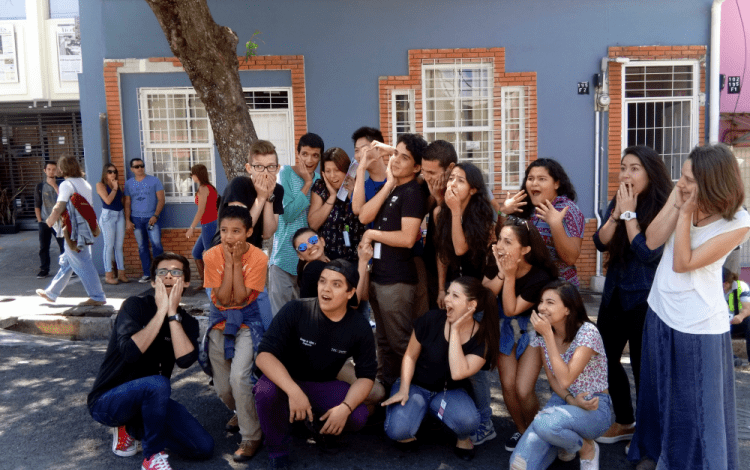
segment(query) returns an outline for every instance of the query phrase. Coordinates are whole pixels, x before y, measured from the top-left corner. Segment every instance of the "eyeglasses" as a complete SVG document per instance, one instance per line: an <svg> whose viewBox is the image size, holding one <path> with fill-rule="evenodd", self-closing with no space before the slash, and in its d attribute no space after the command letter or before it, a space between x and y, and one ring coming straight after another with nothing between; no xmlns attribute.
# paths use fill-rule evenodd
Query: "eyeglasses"
<svg viewBox="0 0 750 470"><path fill-rule="evenodd" d="M307 243L302 243L297 247L297 251L301 253L306 251L308 248L308 244L309 242L309 245L315 245L318 243L319 239L318 235L314 235L309 238Z"/></svg>
<svg viewBox="0 0 750 470"><path fill-rule="evenodd" d="M116 174L119 172L116 170L107 170L107 173L110 174Z"/></svg>
<svg viewBox="0 0 750 470"><path fill-rule="evenodd" d="M137 165L132 165L131 168L136 169L140 169L145 168L145 166L144 164L141 164Z"/></svg>
<svg viewBox="0 0 750 470"><path fill-rule="evenodd" d="M251 165L253 169L259 172L263 172L264 170L268 170L268 172L274 172L278 169L279 165L278 164L266 165L267 166L255 164Z"/></svg>
<svg viewBox="0 0 750 470"><path fill-rule="evenodd" d="M171 270L162 268L156 270L156 275L160 277L165 277L168 273L172 275L174 277L182 277L184 274L183 270L179 269L173 269Z"/></svg>

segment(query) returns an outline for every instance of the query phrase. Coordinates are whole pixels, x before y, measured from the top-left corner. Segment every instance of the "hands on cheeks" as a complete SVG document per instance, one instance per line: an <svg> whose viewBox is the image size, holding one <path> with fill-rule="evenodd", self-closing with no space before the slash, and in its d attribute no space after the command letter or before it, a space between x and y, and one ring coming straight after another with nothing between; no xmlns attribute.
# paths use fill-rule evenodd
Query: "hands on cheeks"
<svg viewBox="0 0 750 470"><path fill-rule="evenodd" d="M563 220L569 209L569 206L564 207L562 211L558 211L548 199L542 204L536 208L536 212L540 218L549 225L552 226L562 225Z"/></svg>
<svg viewBox="0 0 750 470"><path fill-rule="evenodd" d="M499 266L505 277L509 276L514 279L520 262L520 258L516 259L511 254L506 254L500 258L499 262Z"/></svg>
<svg viewBox="0 0 750 470"><path fill-rule="evenodd" d="M535 310L533 310L531 316L530 320L536 332L545 338L545 341L553 335L552 327L549 321L546 317L541 315Z"/></svg>
<svg viewBox="0 0 750 470"><path fill-rule="evenodd" d="M684 198L680 208L680 213L692 216L693 213L697 211L698 207L697 202L697 188L692 188L688 196ZM678 197L679 199L679 192Z"/></svg>

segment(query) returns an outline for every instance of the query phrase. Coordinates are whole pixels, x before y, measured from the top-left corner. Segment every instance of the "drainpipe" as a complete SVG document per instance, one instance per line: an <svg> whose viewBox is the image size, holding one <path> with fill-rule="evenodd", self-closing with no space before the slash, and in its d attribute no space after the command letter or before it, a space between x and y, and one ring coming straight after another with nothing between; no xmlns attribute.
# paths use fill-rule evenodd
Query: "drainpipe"
<svg viewBox="0 0 750 470"><path fill-rule="evenodd" d="M603 152L602 144L603 140L602 135L603 131L602 118L604 112L608 112L610 103L608 71L609 62L627 63L631 60L627 58L614 58L604 57L601 61L601 82L595 93L595 167L594 171L595 179L594 190L595 194L594 205L595 216L597 221L597 227L601 226L602 219L600 214L601 184L601 171L600 169ZM590 288L597 292L602 292L605 279L603 275L602 264L602 255L597 249L596 256L596 273L591 279Z"/></svg>
<svg viewBox="0 0 750 470"><path fill-rule="evenodd" d="M719 129L720 101L720 85L719 81L720 63L720 51L721 7L724 0L714 0L712 7L710 57L710 68L709 72L710 76L709 129L709 143L715 143L719 141L718 133Z"/></svg>

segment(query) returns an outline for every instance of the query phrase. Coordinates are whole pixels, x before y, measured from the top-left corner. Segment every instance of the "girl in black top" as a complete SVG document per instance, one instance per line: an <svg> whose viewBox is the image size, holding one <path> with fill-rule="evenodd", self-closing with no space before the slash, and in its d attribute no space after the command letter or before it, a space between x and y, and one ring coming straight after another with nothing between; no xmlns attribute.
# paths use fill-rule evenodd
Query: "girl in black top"
<svg viewBox="0 0 750 470"><path fill-rule="evenodd" d="M401 377L392 387L392 396L381 405L389 406L386 412L385 431L391 439L404 443L415 441L415 435L425 415L428 411L439 419L457 435L456 454L469 461L474 455L470 434L480 426L480 418L474 402L467 392L467 379L478 372L487 362L494 364L497 356L498 326L494 297L490 291L482 286L480 281L471 277L460 277L450 284L445 300L446 310L431 310L417 320L402 362Z"/></svg>
<svg viewBox="0 0 750 470"><path fill-rule="evenodd" d="M512 451L523 433L532 421L540 406L534 388L542 365L539 355L525 351L529 341L529 319L534 305L539 302L539 297L544 286L558 277L558 271L541 236L535 226L527 220L510 216L503 225L498 224L497 243L491 247L495 263L488 263L482 284L498 296L501 323L500 348L498 367L504 401L518 431L506 441L506 450Z"/></svg>
<svg viewBox="0 0 750 470"><path fill-rule="evenodd" d="M441 205L435 208L433 215L436 225L435 248L437 259L439 291L437 301L438 307L445 308L443 300L446 294L447 285L456 278L462 276L471 276L481 280L485 263L487 245L490 241L493 223L493 213L481 170L471 163L459 163L452 170L448 180L445 196Z"/></svg>

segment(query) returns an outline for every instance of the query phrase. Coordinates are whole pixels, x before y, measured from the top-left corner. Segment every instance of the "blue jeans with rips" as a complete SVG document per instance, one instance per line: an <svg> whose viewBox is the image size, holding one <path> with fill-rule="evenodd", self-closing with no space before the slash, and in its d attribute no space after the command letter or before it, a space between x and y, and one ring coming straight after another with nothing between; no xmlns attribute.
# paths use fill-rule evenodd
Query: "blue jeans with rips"
<svg viewBox="0 0 750 470"><path fill-rule="evenodd" d="M131 216L131 220L134 225L134 233L138 246L141 263L144 276L150 276L151 254L149 250L149 240L153 251L153 256L156 257L163 253L163 249L161 241L161 231L158 219L150 231L148 228L150 218L135 217Z"/></svg>
<svg viewBox="0 0 750 470"><path fill-rule="evenodd" d="M90 246L85 246L79 253L69 247L60 255L59 262L59 270L45 291L46 295L53 300L57 299L65 288L74 272L78 275L89 297L94 300L99 301L105 301L106 299L99 277L99 275L93 263Z"/></svg>
<svg viewBox="0 0 750 470"><path fill-rule="evenodd" d="M466 439L480 426L480 417L473 400L464 389L456 389L437 392L432 392L412 383L409 389L409 399L404 406L398 402L387 407L385 425L385 431L390 439L400 441L415 437L427 411L437 418L442 401L445 400L446 404L442 418L442 422L457 435L458 439ZM391 390L391 395L397 393L400 387L400 379L397 379Z"/></svg>
<svg viewBox="0 0 750 470"><path fill-rule="evenodd" d="M180 404L170 398L171 388L169 379L159 374L134 380L114 388L104 393L94 402L89 411L94 420L107 426L114 427L125 425L128 433L135 438L142 440L144 458L149 458L167 448L186 458L199 459L209 458L213 454L214 440L195 418Z"/></svg>
<svg viewBox="0 0 750 470"><path fill-rule="evenodd" d="M610 395L605 393L598 393L594 394L599 400L597 410L589 411L574 405L569 405L554 392L545 406L537 415L518 443L510 458L511 468L515 459L523 459L526 463L525 470L544 469L549 467L557 456L558 448L562 448L568 452L575 453L582 447L583 439L593 439L602 435L608 430L614 420Z"/></svg>

